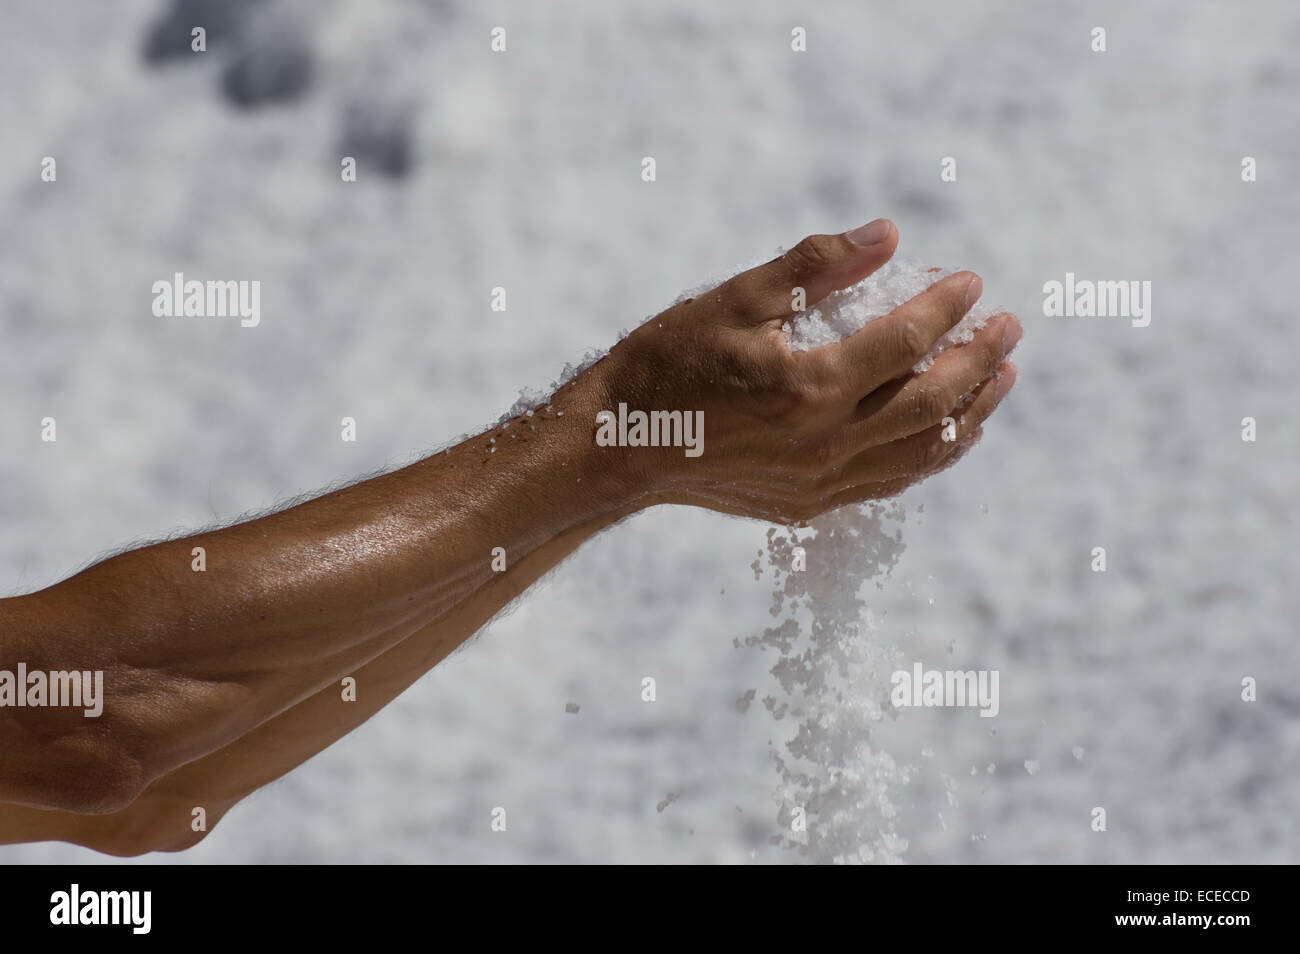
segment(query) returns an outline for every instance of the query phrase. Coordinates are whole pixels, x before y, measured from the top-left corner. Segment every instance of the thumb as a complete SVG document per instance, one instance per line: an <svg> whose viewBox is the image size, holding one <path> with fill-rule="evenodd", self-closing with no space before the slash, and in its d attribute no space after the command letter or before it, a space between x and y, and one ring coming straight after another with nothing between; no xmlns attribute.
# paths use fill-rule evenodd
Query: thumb
<svg viewBox="0 0 1300 954"><path fill-rule="evenodd" d="M833 291L851 286L874 272L891 258L897 246L898 234L896 227L888 219L878 219L859 228L837 235L810 235L776 259L735 276L717 288L724 306L739 322L754 325L778 318L783 319L794 313L795 289L803 288L804 307L811 307Z"/></svg>

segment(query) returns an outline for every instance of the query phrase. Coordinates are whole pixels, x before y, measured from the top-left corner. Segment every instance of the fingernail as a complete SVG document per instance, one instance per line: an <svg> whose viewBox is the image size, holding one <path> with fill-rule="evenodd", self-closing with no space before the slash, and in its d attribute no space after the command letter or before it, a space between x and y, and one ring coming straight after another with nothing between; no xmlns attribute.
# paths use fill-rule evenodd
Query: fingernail
<svg viewBox="0 0 1300 954"><path fill-rule="evenodd" d="M973 275L966 289L964 303L965 310L969 310L979 298L982 292L982 281L978 275Z"/></svg>
<svg viewBox="0 0 1300 954"><path fill-rule="evenodd" d="M849 241L858 246L865 247L877 244L885 240L890 234L891 222L886 219L879 219L843 234Z"/></svg>
<svg viewBox="0 0 1300 954"><path fill-rule="evenodd" d="M1002 341L1002 347L1004 355L1009 353L1021 339L1023 332L1023 325L1013 318L1005 322L1003 326Z"/></svg>
<svg viewBox="0 0 1300 954"><path fill-rule="evenodd" d="M1006 369L999 372L997 377L996 386L996 398L1000 401L1009 392L1016 381L1017 377L1017 370L1014 365L1009 365Z"/></svg>

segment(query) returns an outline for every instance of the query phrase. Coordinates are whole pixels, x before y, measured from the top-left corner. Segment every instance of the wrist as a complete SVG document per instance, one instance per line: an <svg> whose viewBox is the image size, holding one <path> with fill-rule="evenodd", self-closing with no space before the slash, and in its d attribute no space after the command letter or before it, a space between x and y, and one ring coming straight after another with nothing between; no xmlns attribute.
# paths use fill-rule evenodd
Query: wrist
<svg viewBox="0 0 1300 954"><path fill-rule="evenodd" d="M556 393L551 400L556 409L563 407L566 418L573 419L569 434L575 459L579 460L582 480L605 506L622 515L662 503L663 486L657 467L657 456L643 448L604 443L597 439L605 415L618 415L620 402L627 403L631 377L619 350L615 349Z"/></svg>

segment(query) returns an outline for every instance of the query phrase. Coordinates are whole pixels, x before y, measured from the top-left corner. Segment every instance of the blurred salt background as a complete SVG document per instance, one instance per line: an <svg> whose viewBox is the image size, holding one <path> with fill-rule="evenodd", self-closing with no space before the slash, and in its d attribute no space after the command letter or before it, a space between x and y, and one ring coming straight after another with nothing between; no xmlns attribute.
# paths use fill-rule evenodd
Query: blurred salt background
<svg viewBox="0 0 1300 954"><path fill-rule="evenodd" d="M1002 671L1001 713L913 709L870 725L871 753L889 754L909 781L887 787L908 862L1087 863L1295 862L1300 856L1294 805L1300 766L1300 601L1295 558L1297 324L1286 278L1299 212L1294 104L1300 92L1300 7L1268 0L1228 18L1217 5L960 3L888 4L665 0L635 9L596 3L303 2L261 45L249 32L257 4L11 0L0 40L0 208L6 225L1 256L0 570L10 593L58 581L102 552L178 528L197 528L387 466L486 425L521 392L658 309L694 277L765 250L884 216L898 224L903 248L978 271L1025 326L1020 381L962 465L905 494L907 548L871 599L870 645L934 666ZM731 645L776 623L749 567L767 527L688 508L656 508L595 539L471 643L351 735L237 806L194 851L146 859L169 862L791 862L772 803L775 724L761 703L778 650L739 652ZM256 330L152 319L149 286L179 269L196 278L261 279L264 321ZM1042 318L1041 284L1070 272L1096 279L1152 279L1157 305L1152 324ZM100 861L103 857L62 843L0 847L0 863ZM191 55L188 30L200 17L210 25L210 53ZM340 149L358 157L358 182L339 183ZM869 834L826 846L865 844L881 857L900 854ZM37 440L43 416L58 417L58 444ZM338 441L340 416L358 419L358 442ZM490 30L509 28L509 53L490 52ZM1107 546L1109 571L1089 571L1090 548ZM1244 675L1260 677L1258 703L1239 698ZM789 50L793 24L807 27L809 52ZM38 180L45 155L58 158L58 184ZM509 288L508 313L487 307L496 285ZM488 828L496 805L510 809L508 833ZM1107 54L1088 49L1098 23L1112 38ZM1107 807L1110 831L1090 830L1092 807ZM1259 420L1259 442L1239 440L1245 415ZM957 158L958 181L939 181L943 156ZM1245 155L1259 160L1258 182L1240 180ZM639 178L644 156L658 159L657 182ZM645 677L657 679L657 701L641 701Z"/></svg>

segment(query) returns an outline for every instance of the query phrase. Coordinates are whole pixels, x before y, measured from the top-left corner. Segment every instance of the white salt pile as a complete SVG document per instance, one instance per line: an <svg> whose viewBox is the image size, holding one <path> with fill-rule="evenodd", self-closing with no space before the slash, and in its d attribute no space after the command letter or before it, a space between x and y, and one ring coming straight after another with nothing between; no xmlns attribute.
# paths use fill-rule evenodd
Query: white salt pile
<svg viewBox="0 0 1300 954"><path fill-rule="evenodd" d="M958 269L938 269L916 261L895 257L866 279L846 289L831 293L821 302L791 317L784 326L792 350L805 350L838 341L862 328L868 321L882 316ZM952 345L968 342L998 310L979 300L961 321L940 339L933 350L913 368L919 373L929 367L937 355Z"/></svg>

